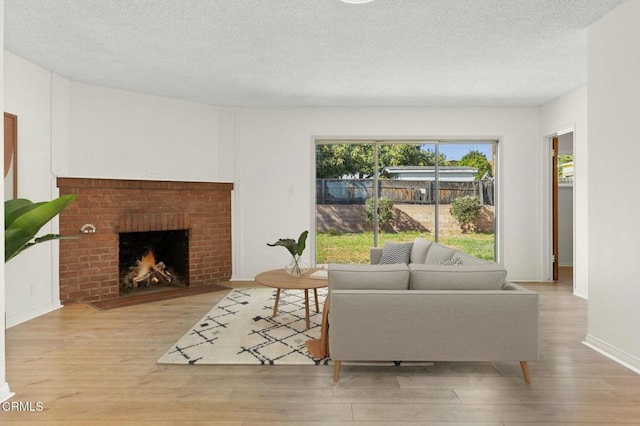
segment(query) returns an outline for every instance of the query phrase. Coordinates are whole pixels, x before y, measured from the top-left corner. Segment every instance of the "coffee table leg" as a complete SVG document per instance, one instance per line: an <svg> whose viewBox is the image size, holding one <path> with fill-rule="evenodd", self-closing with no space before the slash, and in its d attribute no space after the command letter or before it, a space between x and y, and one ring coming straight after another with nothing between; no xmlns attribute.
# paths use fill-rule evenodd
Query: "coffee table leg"
<svg viewBox="0 0 640 426"><path fill-rule="evenodd" d="M275 317L277 314L278 307L280 295L281 290L279 287L277 290L276 297L274 305L273 313L272 317Z"/></svg>
<svg viewBox="0 0 640 426"><path fill-rule="evenodd" d="M309 294L308 289L306 289L304 290L305 298L305 310L306 328L308 329L310 328L310 324L309 307Z"/></svg>
<svg viewBox="0 0 640 426"><path fill-rule="evenodd" d="M317 290L318 289L314 288L314 296L315 302L316 312L319 313L319 308L318 295Z"/></svg>

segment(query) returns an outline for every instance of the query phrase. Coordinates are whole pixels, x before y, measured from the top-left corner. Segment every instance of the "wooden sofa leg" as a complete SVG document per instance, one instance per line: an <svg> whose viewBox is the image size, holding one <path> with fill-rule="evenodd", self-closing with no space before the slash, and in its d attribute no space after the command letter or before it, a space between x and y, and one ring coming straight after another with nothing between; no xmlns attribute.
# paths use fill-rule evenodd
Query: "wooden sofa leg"
<svg viewBox="0 0 640 426"><path fill-rule="evenodd" d="M339 374L341 365L341 361L334 361L334 374L333 381L337 383L339 379Z"/></svg>
<svg viewBox="0 0 640 426"><path fill-rule="evenodd" d="M524 379L527 384L530 384L530 378L527 361L520 361L520 364Z"/></svg>

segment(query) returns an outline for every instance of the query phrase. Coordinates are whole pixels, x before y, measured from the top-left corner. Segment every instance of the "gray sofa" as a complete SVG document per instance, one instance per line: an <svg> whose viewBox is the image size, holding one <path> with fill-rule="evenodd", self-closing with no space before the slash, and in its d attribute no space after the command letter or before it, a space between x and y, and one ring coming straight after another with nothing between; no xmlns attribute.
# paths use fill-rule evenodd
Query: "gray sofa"
<svg viewBox="0 0 640 426"><path fill-rule="evenodd" d="M331 358L334 362L334 381L338 381L341 361L519 361L526 383L530 382L527 360L538 360L538 294L506 280L506 272L501 265L473 257L448 247L417 238L411 245L408 263L376 264L386 256L385 249L372 249L370 265L330 264L328 272L329 297L328 322L328 346Z"/></svg>

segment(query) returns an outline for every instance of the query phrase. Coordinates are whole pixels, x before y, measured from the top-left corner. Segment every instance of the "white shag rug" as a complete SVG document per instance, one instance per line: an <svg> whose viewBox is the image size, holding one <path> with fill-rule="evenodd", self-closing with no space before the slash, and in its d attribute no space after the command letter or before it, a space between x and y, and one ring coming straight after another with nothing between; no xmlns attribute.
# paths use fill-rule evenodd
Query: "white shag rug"
<svg viewBox="0 0 640 426"><path fill-rule="evenodd" d="M315 359L309 356L305 346L306 340L319 338L323 304L327 292L326 288L318 289L320 312L316 313L313 291L309 291L310 318L310 329L306 330L303 290L282 290L277 316L272 318L276 290L269 288L242 288L233 290L198 322L157 361L161 364L273 364L277 365L314 364L327 364L329 359Z"/></svg>

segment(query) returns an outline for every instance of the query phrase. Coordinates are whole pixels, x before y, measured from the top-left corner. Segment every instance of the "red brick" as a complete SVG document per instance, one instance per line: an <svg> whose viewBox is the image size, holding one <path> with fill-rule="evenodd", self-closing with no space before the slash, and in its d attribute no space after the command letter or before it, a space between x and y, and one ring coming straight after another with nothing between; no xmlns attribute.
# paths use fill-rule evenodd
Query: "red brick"
<svg viewBox="0 0 640 426"><path fill-rule="evenodd" d="M234 184L226 183L148 181L104 179L58 178L58 185L61 194L77 193L78 197L60 216L60 232L69 235L77 235L81 226L86 223L93 223L98 229L96 234L84 234L74 240L61 241L60 268L61 300L65 303L71 303L119 297L118 231L189 229L189 258L188 273L190 287L210 284L218 279L227 280L231 275L231 192Z"/></svg>

